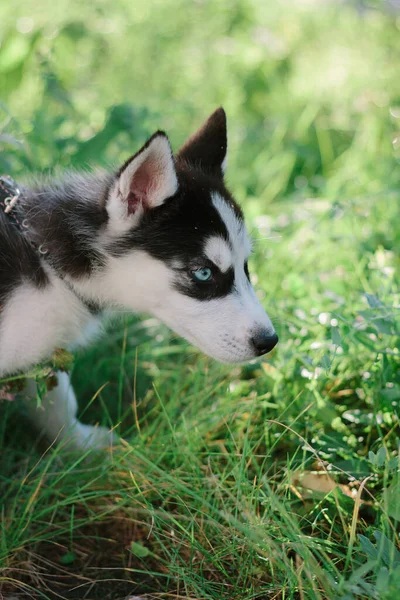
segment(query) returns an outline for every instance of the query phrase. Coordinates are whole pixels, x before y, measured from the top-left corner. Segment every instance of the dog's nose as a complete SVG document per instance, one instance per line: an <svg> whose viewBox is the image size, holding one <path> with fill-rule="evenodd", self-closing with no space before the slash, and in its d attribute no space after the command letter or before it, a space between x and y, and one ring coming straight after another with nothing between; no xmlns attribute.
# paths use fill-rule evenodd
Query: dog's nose
<svg viewBox="0 0 400 600"><path fill-rule="evenodd" d="M263 355L271 351L275 347L278 342L278 337L276 333L271 334L265 330L259 330L251 339L251 343L255 350L257 356Z"/></svg>

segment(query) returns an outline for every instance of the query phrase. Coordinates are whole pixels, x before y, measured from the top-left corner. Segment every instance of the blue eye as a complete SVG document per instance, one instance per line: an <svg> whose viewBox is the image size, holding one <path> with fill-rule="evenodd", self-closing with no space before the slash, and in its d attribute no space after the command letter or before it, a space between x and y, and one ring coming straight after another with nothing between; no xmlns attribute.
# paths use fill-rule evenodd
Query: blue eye
<svg viewBox="0 0 400 600"><path fill-rule="evenodd" d="M202 268L195 271L193 271L193 276L197 281L204 282L209 281L212 277L212 272L210 268Z"/></svg>

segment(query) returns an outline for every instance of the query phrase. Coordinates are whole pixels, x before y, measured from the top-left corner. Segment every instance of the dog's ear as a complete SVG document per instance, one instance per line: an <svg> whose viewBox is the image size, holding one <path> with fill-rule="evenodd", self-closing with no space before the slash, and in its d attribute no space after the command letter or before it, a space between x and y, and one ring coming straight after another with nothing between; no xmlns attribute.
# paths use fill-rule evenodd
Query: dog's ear
<svg viewBox="0 0 400 600"><path fill-rule="evenodd" d="M168 138L165 133L159 131L153 135L141 149L123 165L117 174L116 180L110 192L106 206L110 219L111 226L119 232L127 229L137 222L145 211L159 206L178 191L178 184L171 147Z"/></svg>
<svg viewBox="0 0 400 600"><path fill-rule="evenodd" d="M218 177L223 177L226 165L227 143L227 132L226 115L224 110L221 106L211 115L199 130L188 139L178 153L178 158L183 160L188 163L199 168L205 172Z"/></svg>

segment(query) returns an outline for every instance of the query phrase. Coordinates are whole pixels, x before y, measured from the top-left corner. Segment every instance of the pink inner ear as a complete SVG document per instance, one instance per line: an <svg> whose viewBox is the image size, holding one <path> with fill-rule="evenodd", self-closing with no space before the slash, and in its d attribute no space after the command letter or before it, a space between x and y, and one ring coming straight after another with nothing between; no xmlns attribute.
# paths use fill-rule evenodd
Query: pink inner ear
<svg viewBox="0 0 400 600"><path fill-rule="evenodd" d="M145 210L151 206L151 192L157 185L156 179L158 175L158 167L157 162L149 158L148 157L138 168L133 175L130 184L130 191L127 198L128 206L128 213L133 214L141 204Z"/></svg>
<svg viewBox="0 0 400 600"><path fill-rule="evenodd" d="M130 191L127 198L128 210L128 214L130 215L135 213L138 208L141 204L142 203L140 199L134 192Z"/></svg>

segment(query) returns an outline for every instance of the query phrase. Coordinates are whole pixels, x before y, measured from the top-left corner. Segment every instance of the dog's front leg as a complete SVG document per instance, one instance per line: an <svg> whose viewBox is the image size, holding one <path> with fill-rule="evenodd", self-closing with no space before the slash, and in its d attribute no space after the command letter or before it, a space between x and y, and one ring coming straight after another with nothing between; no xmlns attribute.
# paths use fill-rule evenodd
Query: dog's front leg
<svg viewBox="0 0 400 600"><path fill-rule="evenodd" d="M76 397L68 375L63 372L57 372L58 385L49 392L38 407L35 400L36 392L36 382L30 379L24 392L29 416L37 427L44 433L50 442L63 440L69 448L79 449L94 448L99 449L109 447L113 441L113 435L107 428L98 426L94 427L89 425L82 424L77 418L78 407Z"/></svg>

